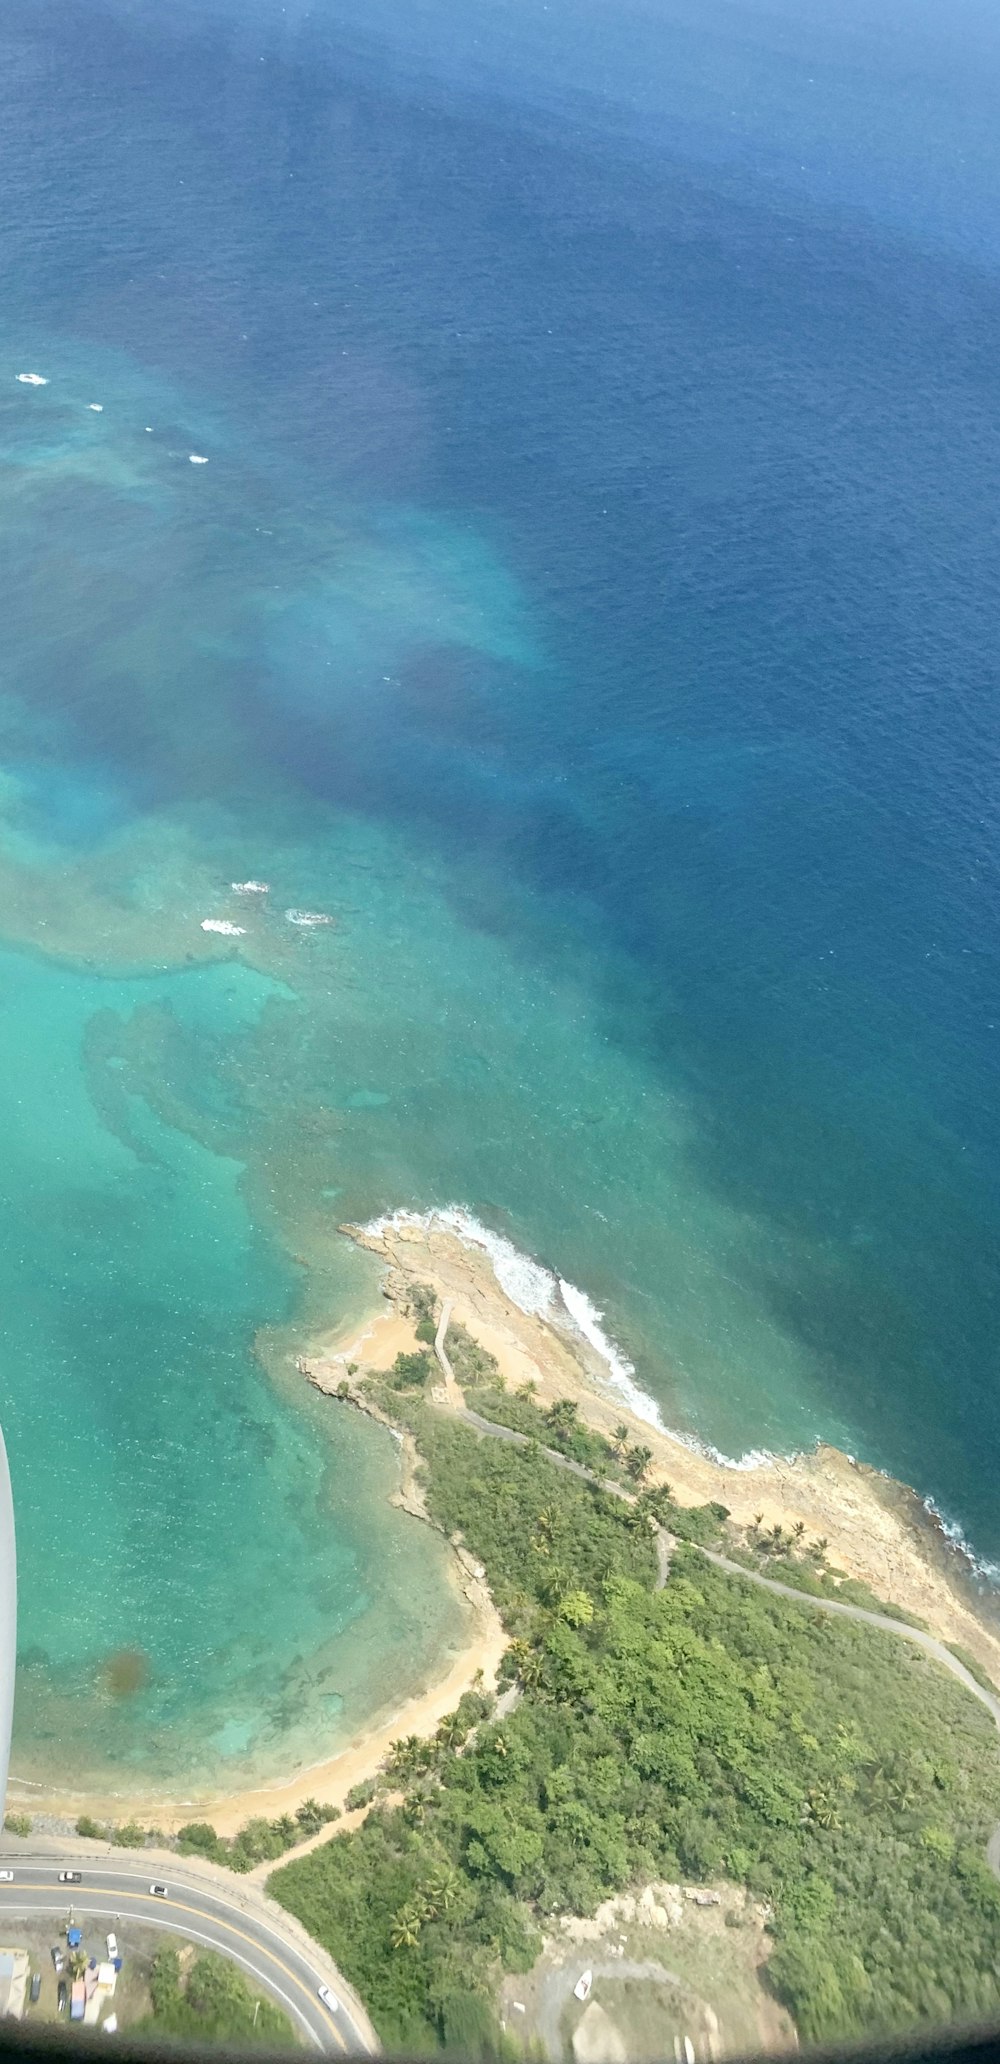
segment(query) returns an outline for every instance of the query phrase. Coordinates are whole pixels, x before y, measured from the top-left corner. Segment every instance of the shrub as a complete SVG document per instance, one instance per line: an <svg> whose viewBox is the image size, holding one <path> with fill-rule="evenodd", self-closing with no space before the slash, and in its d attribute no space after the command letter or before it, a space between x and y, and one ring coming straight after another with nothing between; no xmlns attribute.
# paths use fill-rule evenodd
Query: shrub
<svg viewBox="0 0 1000 2064"><path fill-rule="evenodd" d="M83 1838L101 1839L106 1837L106 1831L90 1815L84 1814L77 1819L76 1826L76 1834Z"/></svg>
<svg viewBox="0 0 1000 2064"><path fill-rule="evenodd" d="M31 1833L33 1824L31 1816L16 1812L5 1815L4 1826L7 1831L17 1836L25 1837Z"/></svg>
<svg viewBox="0 0 1000 2064"><path fill-rule="evenodd" d="M354 1785L347 1793L345 1797L345 1806L348 1811L354 1811L366 1807L374 1798L378 1789L377 1780L373 1778L368 1778Z"/></svg>
<svg viewBox="0 0 1000 2064"><path fill-rule="evenodd" d="M146 1837L145 1830L134 1822L128 1822L114 1829L111 1834L111 1840L114 1845L129 1848L140 1848L145 1845Z"/></svg>
<svg viewBox="0 0 1000 2064"><path fill-rule="evenodd" d="M424 1387L432 1375L432 1363L430 1355L424 1349L414 1352L397 1354L393 1367L394 1386L398 1389Z"/></svg>

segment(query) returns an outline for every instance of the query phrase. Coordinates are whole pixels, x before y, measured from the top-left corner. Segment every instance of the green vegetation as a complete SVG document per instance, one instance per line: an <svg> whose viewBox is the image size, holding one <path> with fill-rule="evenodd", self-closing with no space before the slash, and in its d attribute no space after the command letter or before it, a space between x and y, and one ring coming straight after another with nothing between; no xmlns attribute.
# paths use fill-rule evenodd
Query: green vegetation
<svg viewBox="0 0 1000 2064"><path fill-rule="evenodd" d="M588 1913L609 1893L654 1878L734 1878L774 1907L771 1981L809 2039L996 2014L1000 2004L1000 1888L983 1859L987 1832L1000 1811L1000 1746L988 1716L930 1660L883 1633L768 1596L712 1568L692 1546L677 1549L667 1586L656 1593L650 1510L669 1494L650 1492L634 1507L551 1466L539 1449L483 1440L413 1398L396 1401L427 1463L429 1510L481 1559L513 1637L508 1664L521 1689L520 1703L498 1724L454 1716L432 1741L395 1744L390 1780L410 1787L402 1807L375 1806L360 1829L273 1873L269 1888L326 1945L361 1992L387 2045L402 2048L438 2043L479 2054L500 2044L491 2004L500 1969L523 1970L534 1960L538 1923L557 1909ZM704 1508L695 1526L720 1529L724 1508Z"/></svg>
<svg viewBox="0 0 1000 2064"><path fill-rule="evenodd" d="M144 1846L147 1838L146 1831L135 1822L129 1822L118 1826L109 1832L111 1841L114 1845L129 1848L140 1848Z"/></svg>
<svg viewBox="0 0 1000 2064"><path fill-rule="evenodd" d="M89 1815L83 1814L77 1819L76 1826L77 1835L85 1838L102 1839L106 1838L106 1830Z"/></svg>
<svg viewBox="0 0 1000 2064"><path fill-rule="evenodd" d="M176 1841L180 1854L197 1854L238 1872L248 1872L259 1862L275 1860L288 1850L340 1817L340 1809L309 1798L297 1808L294 1815L285 1815L272 1820L252 1818L232 1837L219 1836L212 1825L206 1822L189 1823L179 1829Z"/></svg>
<svg viewBox="0 0 1000 2064"><path fill-rule="evenodd" d="M359 1810L371 1803L376 1795L378 1788L377 1779L372 1778L361 1781L349 1789L345 1796L345 1808L349 1811Z"/></svg>
<svg viewBox="0 0 1000 2064"><path fill-rule="evenodd" d="M927 1632L927 1622L890 1601L884 1600L867 1584L825 1564L826 1541L806 1542L804 1525L800 1522L790 1534L778 1525L763 1535L755 1528L743 1545L726 1544L726 1552L729 1558L813 1596L835 1598Z"/></svg>
<svg viewBox="0 0 1000 2064"><path fill-rule="evenodd" d="M513 1395L497 1385L495 1373L486 1380L459 1375L459 1363L451 1353L452 1331L448 1334L449 1358L464 1389L469 1407L487 1420L513 1429L594 1471L596 1475L625 1483L629 1465L615 1445L580 1421L575 1401L560 1398L547 1408L538 1406L524 1389ZM471 1347L487 1361L494 1362L473 1340ZM633 1453L649 1455L648 1450Z"/></svg>
<svg viewBox="0 0 1000 2064"><path fill-rule="evenodd" d="M156 2038L182 2039L189 2042L230 2043L235 2047L253 2044L267 2047L292 2045L296 2039L286 2015L266 1996L254 1991L236 1967L224 1957L208 1952L197 1955L185 1977L179 1952L170 1946L157 1951L150 1978L152 2016L136 2025L134 2033Z"/></svg>
<svg viewBox="0 0 1000 2064"><path fill-rule="evenodd" d="M496 1358L475 1339L460 1322L451 1319L444 1343L446 1352L456 1379L463 1388L482 1388L490 1390L502 1390L502 1380Z"/></svg>
<svg viewBox="0 0 1000 2064"><path fill-rule="evenodd" d="M994 1697L998 1696L998 1688L976 1656L960 1644L947 1642L946 1646L980 1686Z"/></svg>
<svg viewBox="0 0 1000 2064"><path fill-rule="evenodd" d="M7 1831L17 1836L25 1837L31 1833L33 1824L32 1817L26 1814L16 1812L5 1815L4 1826Z"/></svg>
<svg viewBox="0 0 1000 2064"><path fill-rule="evenodd" d="M393 1388L399 1390L425 1387L431 1377L435 1365L431 1356L425 1349L408 1353L401 1351L396 1357L390 1379Z"/></svg>

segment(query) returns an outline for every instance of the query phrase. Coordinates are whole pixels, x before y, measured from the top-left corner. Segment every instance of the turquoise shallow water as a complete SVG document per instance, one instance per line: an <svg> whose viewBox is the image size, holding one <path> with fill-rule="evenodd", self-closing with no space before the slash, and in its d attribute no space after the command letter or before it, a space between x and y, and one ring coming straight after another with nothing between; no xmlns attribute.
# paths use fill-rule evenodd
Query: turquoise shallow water
<svg viewBox="0 0 1000 2064"><path fill-rule="evenodd" d="M375 1294L370 1267L335 1237L338 1220L459 1202L587 1293L668 1420L732 1455L832 1438L932 1494L985 1558L997 1558L998 1015L994 502L1000 424L992 247L998 170L984 141L953 212L912 173L912 85L960 153L971 85L936 64L933 7L900 73L886 21L859 47L850 22L777 37L749 5L693 28L668 9L642 17L642 106L609 7L519 15L474 64L438 0L366 40L318 11L128 10L57 0L5 16L0 84L5 300L0 338L0 547L5 573L0 689L0 1379L21 1531L23 1648L14 1765L22 1776L188 1793L307 1761L425 1670L461 1631L438 1544L386 1506L394 1455L382 1437L302 1393L295 1347ZM125 1697L109 1691L108 1658L128 1651L143 1681ZM816 159L787 127L807 93ZM331 927L295 928L289 907L329 913ZM250 876L273 884L265 903L233 893Z"/></svg>

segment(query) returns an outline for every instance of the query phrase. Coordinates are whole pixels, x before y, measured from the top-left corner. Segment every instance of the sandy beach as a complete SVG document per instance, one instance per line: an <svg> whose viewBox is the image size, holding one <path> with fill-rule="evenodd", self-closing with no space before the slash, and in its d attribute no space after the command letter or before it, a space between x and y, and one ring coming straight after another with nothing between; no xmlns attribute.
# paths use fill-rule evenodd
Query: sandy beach
<svg viewBox="0 0 1000 2064"><path fill-rule="evenodd" d="M964 1646L1000 1685L1000 1632L980 1606L961 1557L931 1519L917 1494L831 1447L734 1469L636 1414L614 1386L602 1359L557 1305L549 1315L526 1313L503 1291L487 1254L441 1225L411 1224L342 1230L385 1264L380 1306L348 1327L317 1337L297 1359L298 1372L317 1389L333 1397L351 1370L387 1370L399 1352L416 1347L413 1286L428 1285L457 1321L494 1357L509 1390L531 1383L540 1404L571 1396L585 1422L608 1435L621 1423L654 1454L647 1480L667 1483L681 1504L724 1503L738 1526L804 1525L808 1539L825 1538L829 1565L870 1585L880 1598L919 1616L939 1639ZM12 1784L10 1804L72 1819L82 1810L113 1821L129 1816L171 1832L190 1817L207 1818L223 1833L232 1833L251 1817L289 1813L310 1796L340 1808L352 1787L378 1771L394 1738L430 1732L478 1679L491 1689L507 1642L503 1626L478 1567L463 1549L454 1548L454 1579L468 1606L470 1637L441 1674L396 1705L374 1713L345 1745L282 1782L187 1802L21 1792ZM427 1520L408 1438L403 1444L396 1502L420 1521ZM463 1395L442 1378L433 1391L438 1410L455 1410Z"/></svg>
<svg viewBox="0 0 1000 2064"><path fill-rule="evenodd" d="M415 1344L406 1309L413 1284L428 1284L453 1315L493 1355L510 1390L532 1382L541 1403L572 1396L585 1422L609 1435L619 1423L629 1424L631 1438L654 1451L649 1481L668 1482L680 1504L722 1501L738 1525L751 1525L760 1514L764 1528L804 1524L809 1539L825 1538L830 1565L870 1585L880 1598L919 1616L940 1639L965 1646L1000 1684L1000 1622L991 1625L987 1606L977 1601L965 1562L930 1516L917 1493L827 1445L791 1458L772 1458L752 1467L728 1467L636 1414L611 1382L606 1364L557 1306L552 1317L524 1312L502 1289L487 1253L462 1241L447 1227L434 1223L390 1224L376 1232L348 1227L347 1233L386 1263L382 1310L343 1334L322 1340L303 1365L318 1388L334 1390L350 1360L378 1370L390 1367L399 1349ZM447 1410L449 1402L442 1384L437 1401Z"/></svg>

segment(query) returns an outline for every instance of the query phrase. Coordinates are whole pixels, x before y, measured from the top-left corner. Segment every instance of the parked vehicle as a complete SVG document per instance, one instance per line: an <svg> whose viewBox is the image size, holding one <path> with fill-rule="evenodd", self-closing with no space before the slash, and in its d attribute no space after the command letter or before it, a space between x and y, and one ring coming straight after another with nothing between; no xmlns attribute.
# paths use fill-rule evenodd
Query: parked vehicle
<svg viewBox="0 0 1000 2064"><path fill-rule="evenodd" d="M57 1999L57 2008L59 2013L65 2012L68 2001L68 1988L65 1981L60 1981L58 1986Z"/></svg>
<svg viewBox="0 0 1000 2064"><path fill-rule="evenodd" d="M7 1883L14 1882L14 1874L13 1870L8 1869L0 1870L0 1882L5 1882Z"/></svg>
<svg viewBox="0 0 1000 2064"><path fill-rule="evenodd" d="M31 1979L30 1994L30 2001L32 2005L37 2004L40 1995L41 1985L41 1972L34 1972Z"/></svg>
<svg viewBox="0 0 1000 2064"><path fill-rule="evenodd" d="M62 1972L65 1960L61 1949L58 1945L54 1945L50 1952L54 1968L57 1975Z"/></svg>
<svg viewBox="0 0 1000 2064"><path fill-rule="evenodd" d="M119 1951L116 1934L112 1931L107 1934L107 1953L109 1960L113 1961L119 1957Z"/></svg>

